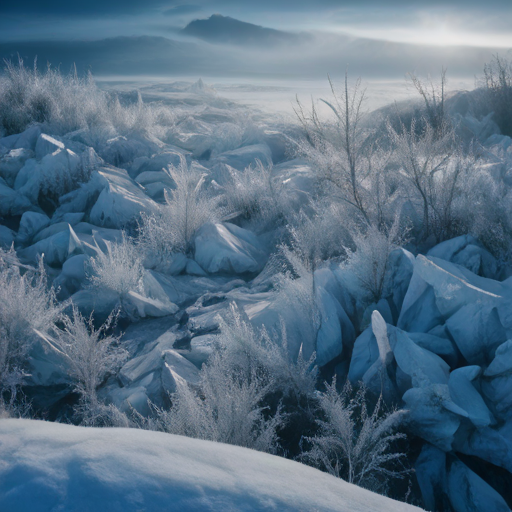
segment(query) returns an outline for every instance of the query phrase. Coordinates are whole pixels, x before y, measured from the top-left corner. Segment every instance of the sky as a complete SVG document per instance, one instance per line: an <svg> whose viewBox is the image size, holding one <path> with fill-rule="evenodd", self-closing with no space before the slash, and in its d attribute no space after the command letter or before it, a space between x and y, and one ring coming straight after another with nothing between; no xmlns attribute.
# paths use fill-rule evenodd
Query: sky
<svg viewBox="0 0 512 512"><path fill-rule="evenodd" d="M272 28L293 31L324 31L398 42L439 45L465 45L491 47L512 47L512 0L453 0L449 1L415 0L262 0L255 1L239 0L183 0L93 0L74 2L67 0L17 0L13 2L2 2L0 9L0 40L55 39L96 39L121 35L171 35L192 20L218 13Z"/></svg>
<svg viewBox="0 0 512 512"><path fill-rule="evenodd" d="M136 74L172 73L177 74L250 74L315 77L324 76L335 69L343 73L346 65L355 67L355 73L399 76L418 67L429 73L447 65L457 76L474 77L494 53L511 56L512 43L512 0L216 0L91 0L74 2L69 0L17 0L0 4L0 58L13 58L19 53L29 61L37 55L39 60L66 67L78 63L81 70L91 69L93 73ZM181 29L194 20L208 18L214 13L265 27L296 34L298 43L280 47L271 52L261 41L243 48L238 44L207 40L184 34ZM131 41L114 43L109 38L131 37Z"/></svg>

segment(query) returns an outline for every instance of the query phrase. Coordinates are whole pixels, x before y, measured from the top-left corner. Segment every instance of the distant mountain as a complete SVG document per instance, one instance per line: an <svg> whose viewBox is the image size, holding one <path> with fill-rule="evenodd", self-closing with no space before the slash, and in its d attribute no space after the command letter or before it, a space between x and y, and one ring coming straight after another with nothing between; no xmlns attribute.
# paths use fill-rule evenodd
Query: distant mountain
<svg viewBox="0 0 512 512"><path fill-rule="evenodd" d="M230 76L305 78L325 78L328 73L334 78L342 76L348 66L351 77L402 79L406 72L416 70L421 75L429 72L436 76L443 65L448 68L450 78L474 76L498 50L490 48L420 46L365 39L350 39L343 35L321 34L295 34L268 29L222 16L214 16L206 20L193 21L188 27L198 27L203 39L217 37L232 44L208 44L201 40L180 41L154 36L118 37L93 41L48 41L0 42L0 74L4 58L16 62L19 54L30 67L37 55L37 66L44 70L47 62L67 73L75 63L79 74L90 69L95 76L193 76L197 77Z"/></svg>
<svg viewBox="0 0 512 512"><path fill-rule="evenodd" d="M195 37L213 43L227 43L252 46L261 45L268 46L299 43L304 42L304 38L309 38L309 35L292 33L268 28L261 26L241 21L227 16L223 16L219 14L215 14L206 19L198 19L191 22L181 31L182 34Z"/></svg>
<svg viewBox="0 0 512 512"><path fill-rule="evenodd" d="M188 73L199 74L214 73L218 67L217 58L214 64L209 51L195 43L178 42L164 37L142 36L127 37L124 36L92 41L35 41L0 43L0 63L5 59L16 62L20 56L28 67L32 65L36 56L38 66L44 70L48 62L55 68L59 67L64 72L68 72L75 64L79 73L90 70L96 75L168 75Z"/></svg>

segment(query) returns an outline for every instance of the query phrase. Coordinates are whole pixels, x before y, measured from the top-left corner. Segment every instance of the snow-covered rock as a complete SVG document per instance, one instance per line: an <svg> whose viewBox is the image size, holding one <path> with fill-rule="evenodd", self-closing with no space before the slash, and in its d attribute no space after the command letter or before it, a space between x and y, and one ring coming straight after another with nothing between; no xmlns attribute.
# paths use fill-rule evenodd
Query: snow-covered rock
<svg viewBox="0 0 512 512"><path fill-rule="evenodd" d="M62 354L56 347L56 345L50 335L37 331L36 330L33 342L30 349L28 360L30 370L29 375L26 379L26 384L34 386L48 386L64 384L69 385L70 381L69 377L66 372L67 366L65 358ZM55 401L60 398L56 392Z"/></svg>
<svg viewBox="0 0 512 512"><path fill-rule="evenodd" d="M124 311L132 318L135 319L149 317L160 317L174 314L179 310L178 306L168 300L168 299L164 301L144 296L134 291L129 291L128 293L123 295L121 300Z"/></svg>
<svg viewBox="0 0 512 512"><path fill-rule="evenodd" d="M208 334L206 335L196 336L190 340L189 347L190 348L178 349L176 351L200 369L202 366L208 359L213 352L217 337L216 335Z"/></svg>
<svg viewBox="0 0 512 512"><path fill-rule="evenodd" d="M498 270L498 264L496 260L475 238L470 235L464 235L443 242L432 248L426 255L446 260L462 266L466 268L475 274L492 279L495 278Z"/></svg>
<svg viewBox="0 0 512 512"><path fill-rule="evenodd" d="M512 418L512 340L508 340L497 348L494 359L484 372L485 379L482 382L482 392L494 406L496 413L502 418Z"/></svg>
<svg viewBox="0 0 512 512"><path fill-rule="evenodd" d="M502 497L492 487L460 461L456 460L451 463L448 475L448 491L450 502L455 512L470 512L474 511L483 512L510 512L510 509Z"/></svg>
<svg viewBox="0 0 512 512"><path fill-rule="evenodd" d="M350 365L348 377L350 382L354 384L362 380L363 376L379 357L379 351L376 339L371 324L356 338L354 345Z"/></svg>
<svg viewBox="0 0 512 512"><path fill-rule="evenodd" d="M90 510L172 512L263 511L261 510L336 512L413 512L421 509L379 495L294 461L239 447L138 429L90 428L30 420L6 419L0 421L0 509L8 511L22 511L39 512L51 510L65 510L71 512Z"/></svg>
<svg viewBox="0 0 512 512"><path fill-rule="evenodd" d="M63 150L65 147L64 143L47 134L41 133L38 138L35 147L36 160L40 160L47 155L55 152L59 150Z"/></svg>
<svg viewBox="0 0 512 512"><path fill-rule="evenodd" d="M20 134L15 143L13 147L16 148L25 148L34 151L36 146L37 141L42 132L40 124L34 124L29 126L25 131Z"/></svg>
<svg viewBox="0 0 512 512"><path fill-rule="evenodd" d="M93 313L95 318L99 323L105 321L111 313L119 307L119 294L113 291L105 289L99 290L89 288L85 288L73 294L70 299L74 305L78 308L82 315L88 317Z"/></svg>
<svg viewBox="0 0 512 512"><path fill-rule="evenodd" d="M256 165L257 161L259 161L264 165L270 165L272 162L272 155L269 147L265 144L255 144L257 145L244 146L240 148L220 154L215 160L215 163L224 163L242 172L247 167L251 165Z"/></svg>
<svg viewBox="0 0 512 512"><path fill-rule="evenodd" d="M123 136L118 136L108 140L104 146L100 149L99 154L106 162L117 167L132 162L139 157L147 157L159 150L159 145L156 141L147 140L129 139Z"/></svg>
<svg viewBox="0 0 512 512"><path fill-rule="evenodd" d="M19 256L23 259L32 263L36 263L39 257L44 254L44 262L51 266L61 267L66 260L72 256L83 252L82 245L72 227L68 223L67 228L20 251Z"/></svg>
<svg viewBox="0 0 512 512"><path fill-rule="evenodd" d="M438 510L445 510L449 505L447 502L447 491L446 454L442 451L427 443L423 447L419 456L415 464L415 470L416 478L420 487L423 500L423 504L427 510L433 511Z"/></svg>
<svg viewBox="0 0 512 512"><path fill-rule="evenodd" d="M16 233L12 230L5 226L1 225L0 226L0 247L5 249L5 248L10 248L15 239Z"/></svg>
<svg viewBox="0 0 512 512"><path fill-rule="evenodd" d="M413 275L405 298L397 325L406 331L421 332L427 332L454 314L464 306L478 302L494 304L511 294L510 284L506 282L500 282L478 276L462 266L437 258L418 255L415 261Z"/></svg>
<svg viewBox="0 0 512 512"><path fill-rule="evenodd" d="M494 357L495 352L498 347L507 340L507 333L500 320L497 308L493 304L488 302L477 302L465 305L446 321L446 325L449 332L460 351L469 364L484 365L488 365Z"/></svg>
<svg viewBox="0 0 512 512"><path fill-rule="evenodd" d="M480 367L476 366L467 366L455 370L451 372L448 385L451 397L454 403L466 411L471 422L477 427L486 427L496 422L480 394L475 387L473 383L480 375L482 371Z"/></svg>
<svg viewBox="0 0 512 512"><path fill-rule="evenodd" d="M130 179L126 171L110 167L103 167L97 171L100 178L102 189L100 194L89 215L90 222L98 226L113 228L121 228L131 221L138 218L142 212L151 213L157 211L157 204L151 199L144 194L144 190L137 183Z"/></svg>
<svg viewBox="0 0 512 512"><path fill-rule="evenodd" d="M195 253L194 258L201 268L210 273L224 273L233 274L256 273L262 269L266 261L267 256L260 244L256 235L249 231L229 223L207 223L199 229L195 237Z"/></svg>
<svg viewBox="0 0 512 512"><path fill-rule="evenodd" d="M62 300L68 298L79 290L85 282L87 277L86 270L86 265L89 258L86 254L79 254L69 258L64 263L61 272L53 282L54 287L59 291L59 298Z"/></svg>
<svg viewBox="0 0 512 512"><path fill-rule="evenodd" d="M415 257L410 252L402 248L398 248L390 253L388 260L385 277L382 296L388 299L388 303L392 305L391 311L395 323L398 317L413 274Z"/></svg>
<svg viewBox="0 0 512 512"><path fill-rule="evenodd" d="M451 451L455 433L458 429L463 418L467 418L468 414L453 402L450 396L448 386L440 384L433 384L427 387L409 389L402 398L409 412L408 420L414 433L441 450L447 452Z"/></svg>
<svg viewBox="0 0 512 512"><path fill-rule="evenodd" d="M145 157L136 158L129 169L129 175L144 186L150 178L154 183L156 175L160 176L163 180L158 180L164 182L168 182L170 186L174 188L174 184L167 173L163 172L162 169L166 169L170 166L173 166L177 168L186 163L186 158L184 154L178 151L164 151L166 152L155 154L151 158Z"/></svg>
<svg viewBox="0 0 512 512"><path fill-rule="evenodd" d="M27 160L34 157L33 151L21 148L19 149L13 149L0 158L0 176L5 179L9 186L14 186L15 180L18 173L25 164Z"/></svg>
<svg viewBox="0 0 512 512"><path fill-rule="evenodd" d="M338 302L331 294L321 287L317 287L316 292L316 299L320 315L320 327L318 331L316 345L316 359L315 361L318 366L323 366L341 354L343 349L342 336L342 332L338 314L338 309L342 309Z"/></svg>
<svg viewBox="0 0 512 512"><path fill-rule="evenodd" d="M185 383L189 385L197 387L199 384L199 372L198 368L179 353L176 351L171 349L165 351L163 355L164 360L164 364L161 375L163 388L167 393L173 393L177 391L179 385Z"/></svg>

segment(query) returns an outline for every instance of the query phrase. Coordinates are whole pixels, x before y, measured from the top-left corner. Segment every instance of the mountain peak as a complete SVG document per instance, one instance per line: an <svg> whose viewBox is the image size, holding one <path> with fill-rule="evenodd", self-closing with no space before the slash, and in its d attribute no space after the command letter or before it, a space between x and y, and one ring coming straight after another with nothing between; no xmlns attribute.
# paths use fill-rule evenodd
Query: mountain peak
<svg viewBox="0 0 512 512"><path fill-rule="evenodd" d="M259 45L270 46L298 42L301 38L296 34L269 28L238 20L231 17L218 14L213 14L208 18L195 20L189 23L181 32L186 35L192 36L213 43L220 43L250 45Z"/></svg>

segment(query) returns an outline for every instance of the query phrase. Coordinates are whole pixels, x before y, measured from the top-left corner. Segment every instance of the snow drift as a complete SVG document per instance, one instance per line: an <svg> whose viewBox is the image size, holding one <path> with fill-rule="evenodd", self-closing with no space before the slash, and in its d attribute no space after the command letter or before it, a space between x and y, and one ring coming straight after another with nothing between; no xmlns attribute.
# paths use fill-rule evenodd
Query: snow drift
<svg viewBox="0 0 512 512"><path fill-rule="evenodd" d="M243 511L272 510L281 511L406 512L420 509L373 493L304 465L282 458L238 447L166 434L132 429L108 429L88 428L30 420L5 419L0 421L0 507L3 512L65 511L70 512L101 510L129 512L134 511Z"/></svg>

